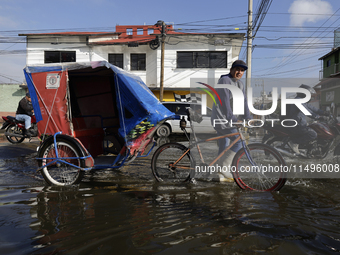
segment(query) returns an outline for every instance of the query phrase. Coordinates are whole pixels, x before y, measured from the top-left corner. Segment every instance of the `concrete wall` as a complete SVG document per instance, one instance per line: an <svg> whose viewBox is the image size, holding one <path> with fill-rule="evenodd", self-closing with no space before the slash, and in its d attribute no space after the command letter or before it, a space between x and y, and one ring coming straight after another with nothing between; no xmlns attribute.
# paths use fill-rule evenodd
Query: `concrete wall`
<svg viewBox="0 0 340 255"><path fill-rule="evenodd" d="M2 122L2 120L1 116L5 116L10 115L14 116L19 102L25 95L26 94L26 90L22 88L19 87L19 84L0 84L0 122Z"/></svg>
<svg viewBox="0 0 340 255"><path fill-rule="evenodd" d="M165 50L164 77L164 88L168 89L185 88L190 89L190 83L191 79L207 79L201 81L206 83L208 79L217 79L223 74L228 73L232 62L238 58L243 41L243 34L211 34L207 35L174 35L166 37ZM108 60L108 54L113 53L124 53L124 69L138 75L146 84L152 90L160 87L161 48L160 46L157 50L153 50L147 45L140 45L137 47L128 47L128 45L87 45L86 36L42 36L44 37L29 36L27 40L27 65L40 64L44 64L44 51L51 51L49 50L60 51L71 50L76 51L76 62L82 62L91 61ZM183 68L177 68L177 51L228 51L228 64L227 68L195 68L191 69ZM131 53L146 53L146 71L131 71L130 58ZM215 43L219 40L224 42L222 45Z"/></svg>

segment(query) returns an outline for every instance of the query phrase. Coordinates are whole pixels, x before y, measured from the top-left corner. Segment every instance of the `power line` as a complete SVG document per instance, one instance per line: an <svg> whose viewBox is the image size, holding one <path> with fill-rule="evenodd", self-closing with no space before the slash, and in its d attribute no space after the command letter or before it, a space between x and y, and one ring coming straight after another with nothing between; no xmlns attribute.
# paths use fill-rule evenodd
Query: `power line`
<svg viewBox="0 0 340 255"><path fill-rule="evenodd" d="M9 77L10 76L6 76L2 74L0 74L0 78L1 77L11 80L15 81L21 84L22 82L19 81Z"/></svg>
<svg viewBox="0 0 340 255"><path fill-rule="evenodd" d="M212 32L231 31L235 31L234 28L240 26L239 31L246 30L246 27L242 27L246 22L233 22L233 24L224 25L214 24L208 25L199 23L204 23L236 19L242 19L248 15L241 15L239 16L229 17L225 18L209 19L176 24L176 26L183 26L188 28L180 30L187 32L208 31ZM258 17L258 22L261 26L261 32L278 33L282 34L285 33L309 33L313 32L313 34L319 31L320 27L313 27L311 26L307 27L297 26L293 27L279 26L265 26L261 24L263 20L261 22L261 12L257 12ZM317 43L309 44L309 43L290 46L291 43L271 44L266 44L260 43L255 46L260 49L292 49L301 50L307 49L309 50L330 47L331 43ZM73 30L76 31L87 31L91 29L114 32L114 27L98 27L96 28L80 28L58 29L23 30L12 30L0 31L2 35L17 33L25 33L30 32L34 33L50 32L60 32ZM19 44L26 43L26 37L19 41L18 37L5 36L0 38L0 43L17 43ZM262 39L270 41L285 39L316 39L320 37L293 36L289 37L280 36L279 39L269 39L266 37L255 37L258 39ZM8 51L11 46L1 51L0 50L0 55L11 54L21 54L26 53L26 50L14 50ZM275 13L265 12L265 14L290 15L297 15L299 14L281 13ZM333 30L338 27L329 27L324 29L323 33ZM303 15L332 15L330 14L300 14ZM332 17L340 15L333 13ZM209 43L205 41L201 41L201 43ZM306 30L301 31L302 27ZM41 41L42 44L47 42ZM263 5L261 9L265 9ZM332 38L330 37L322 37L325 38ZM179 31L176 28L175 31Z"/></svg>
<svg viewBox="0 0 340 255"><path fill-rule="evenodd" d="M239 16L232 17L222 18L213 19L205 20L197 21L182 23L177 24L175 25L182 26L195 23L209 22L214 21L224 20L238 18L243 18L248 16L246 15L241 15Z"/></svg>
<svg viewBox="0 0 340 255"><path fill-rule="evenodd" d="M326 13L278 13L272 12L274 13L268 13L266 14L277 15L292 15L303 16L301 15L310 16L340 16L340 14Z"/></svg>
<svg viewBox="0 0 340 255"><path fill-rule="evenodd" d="M281 74L290 74L290 73L299 71L313 68L320 66L318 65L313 65L315 66L310 66L302 68L298 68L297 70L297 68L290 70L279 72L274 73L272 72L265 75L265 76L269 76ZM259 76L263 77L263 75L256 75Z"/></svg>
<svg viewBox="0 0 340 255"><path fill-rule="evenodd" d="M262 0L257 12L257 15L255 15L255 18L252 25L253 25L253 31L256 31L253 33L253 37L254 39L265 17L272 2L272 0Z"/></svg>
<svg viewBox="0 0 340 255"><path fill-rule="evenodd" d="M271 71L276 70L282 67L286 64L288 60L293 59L294 59L298 56L297 51L298 50L304 50L308 48L306 47L300 47L296 48L295 49L294 51L290 53L291 54L280 63L275 66L275 67L271 69ZM328 22L333 16L334 15L340 10L340 8L335 12L334 12L332 16L331 16L320 26L318 30L311 35L312 36ZM309 38L306 38L302 44L306 44L307 45L312 43L313 42L307 43L306 43ZM336 21L331 24L332 26ZM269 74L268 73L264 74L265 75ZM336 19L339 20L340 18ZM321 34L324 33L323 31ZM313 39L312 41L314 41Z"/></svg>

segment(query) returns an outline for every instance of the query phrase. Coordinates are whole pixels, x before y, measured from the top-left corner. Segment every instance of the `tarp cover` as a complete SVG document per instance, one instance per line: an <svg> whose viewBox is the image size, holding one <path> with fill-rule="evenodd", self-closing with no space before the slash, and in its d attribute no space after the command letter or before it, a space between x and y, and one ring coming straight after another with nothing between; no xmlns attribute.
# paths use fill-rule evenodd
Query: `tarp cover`
<svg viewBox="0 0 340 255"><path fill-rule="evenodd" d="M136 132L139 129L147 130L153 128L158 122L175 115L163 106L139 77L110 64L105 61L96 61L98 62L76 63L63 63L28 66L24 69L26 80L31 97L37 121L44 123L45 127L39 126L39 133L54 133L61 131L65 134L72 134L68 117L67 88L67 72L71 70L104 67L109 68L113 71L116 93L116 99L120 123L119 134L127 141L137 138ZM46 86L47 75L59 75L60 83L58 89L47 89ZM134 116L126 118L126 109Z"/></svg>

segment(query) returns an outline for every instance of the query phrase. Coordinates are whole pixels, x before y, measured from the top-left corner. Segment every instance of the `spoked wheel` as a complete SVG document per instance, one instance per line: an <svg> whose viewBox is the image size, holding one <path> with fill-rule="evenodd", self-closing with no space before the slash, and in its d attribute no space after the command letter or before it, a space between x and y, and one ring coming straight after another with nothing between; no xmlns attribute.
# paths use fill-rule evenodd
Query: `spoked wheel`
<svg viewBox="0 0 340 255"><path fill-rule="evenodd" d="M74 166L82 167L86 166L84 160L79 158L84 156L82 152L73 144L69 141L61 138L57 138L57 149L59 158L66 158L62 160L66 162L56 162L51 165L42 168L42 174L47 183L51 185L65 186L79 183L83 177L84 171ZM49 139L40 151L39 158L43 158L39 163L40 166L44 166L55 159L56 159L56 151L54 145L53 139Z"/></svg>
<svg viewBox="0 0 340 255"><path fill-rule="evenodd" d="M17 126L13 124L11 125L9 125L6 129L6 133L7 133L15 135L19 135L23 137L12 136L10 135L6 135L7 140L11 143L20 143L24 141L25 137L23 135L23 130L21 129Z"/></svg>
<svg viewBox="0 0 340 255"><path fill-rule="evenodd" d="M157 181L162 182L173 182L177 183L190 181L194 177L193 162L189 152L184 155L188 148L183 145L176 143L169 143L163 145L156 150L152 158L151 166L153 174Z"/></svg>
<svg viewBox="0 0 340 255"><path fill-rule="evenodd" d="M232 173L237 184L241 189L260 191L278 191L283 187L286 181L286 176L285 172L287 169L285 161L277 150L270 146L263 144L258 144L250 144L247 149L241 148L236 154L233 160L233 164ZM252 164L247 157L246 152L251 156Z"/></svg>

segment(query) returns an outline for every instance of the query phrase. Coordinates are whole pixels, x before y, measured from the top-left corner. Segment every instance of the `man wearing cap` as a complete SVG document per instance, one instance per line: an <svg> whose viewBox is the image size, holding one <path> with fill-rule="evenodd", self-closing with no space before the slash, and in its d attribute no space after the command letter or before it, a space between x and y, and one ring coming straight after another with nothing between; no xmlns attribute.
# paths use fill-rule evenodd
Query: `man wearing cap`
<svg viewBox="0 0 340 255"><path fill-rule="evenodd" d="M216 90L222 101L222 105L218 104L214 104L212 111L211 122L213 126L214 119L218 119L227 120L229 123L215 125L214 129L217 131L218 135L223 135L237 132L235 125L231 126L230 123L243 122L244 119L251 119L246 96L244 98L244 108L245 114L241 116L242 115L234 115L232 107L233 107L233 96L231 92L226 88L217 88ZM236 86L242 90L244 95L245 95L245 88L244 84L240 80L245 72L248 68L245 62L241 60L236 60L232 65L231 69L229 74L223 75L219 78L218 84L228 84ZM229 168L236 153L241 147L241 142L239 141L229 149L224 155L221 159L220 166L225 168L225 167ZM218 141L219 151L219 155L229 144L229 139L231 142L238 137L229 137L231 138L219 139ZM229 172L222 171L224 172L219 173L219 181L233 181L232 174Z"/></svg>
<svg viewBox="0 0 340 255"><path fill-rule="evenodd" d="M31 98L29 94L30 93L26 93L26 96L20 100L16 113L16 119L20 121L25 121L25 125L24 136L29 136L32 134L29 132L29 128L31 127L31 117L33 114L33 107L31 102Z"/></svg>

